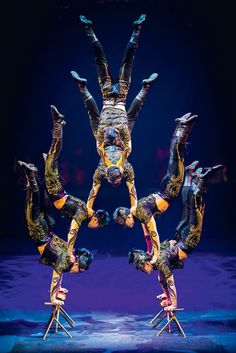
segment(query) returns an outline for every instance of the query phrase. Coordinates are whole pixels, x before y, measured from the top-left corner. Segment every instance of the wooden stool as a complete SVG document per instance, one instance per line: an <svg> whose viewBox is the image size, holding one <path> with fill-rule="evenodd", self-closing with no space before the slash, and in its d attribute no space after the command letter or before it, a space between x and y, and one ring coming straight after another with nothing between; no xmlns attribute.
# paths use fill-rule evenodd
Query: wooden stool
<svg viewBox="0 0 236 353"><path fill-rule="evenodd" d="M186 336L181 325L178 320L176 316L176 312L178 311L182 311L185 309L181 308L176 308L175 310L171 311L165 311L164 308L148 323L152 325L158 318L158 320L153 326L153 328L156 328L166 317L167 321L165 324L157 334L158 337L168 326L168 333L171 333L171 328L170 324L172 320L173 321L175 322L177 327L179 330L183 335L186 339ZM160 315L165 314L162 316Z"/></svg>
<svg viewBox="0 0 236 353"><path fill-rule="evenodd" d="M73 336L65 329L65 328L61 323L59 320L60 313L62 315L64 319L68 322L71 327L74 328L73 324L75 323L73 320L62 307L62 305L53 303L54 302L46 302L43 304L47 305L51 305L52 307L52 313L50 317L46 326L46 329L43 338L43 340L45 340L52 325L54 321L56 322L55 329L56 333L58 331L58 327L59 325L70 338Z"/></svg>

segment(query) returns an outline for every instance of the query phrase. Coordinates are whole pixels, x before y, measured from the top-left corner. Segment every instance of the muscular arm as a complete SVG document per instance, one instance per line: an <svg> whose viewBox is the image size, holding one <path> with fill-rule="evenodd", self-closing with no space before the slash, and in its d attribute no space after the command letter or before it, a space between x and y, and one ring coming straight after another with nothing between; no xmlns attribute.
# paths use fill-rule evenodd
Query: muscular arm
<svg viewBox="0 0 236 353"><path fill-rule="evenodd" d="M151 264L155 264L157 260L160 255L160 242L159 235L157 231L156 224L154 217L152 216L149 221L145 226L148 231L149 234L152 242L153 252L153 256L150 262Z"/></svg>
<svg viewBox="0 0 236 353"><path fill-rule="evenodd" d="M159 271L158 279L167 298L167 301L165 305L164 303L165 309L166 310L174 310L177 306L177 294L175 285L174 280L174 278L170 265L162 258L157 260L157 267Z"/></svg>
<svg viewBox="0 0 236 353"><path fill-rule="evenodd" d="M51 302L58 304L63 304L65 303L61 300L57 299L57 294L61 287L62 278L62 274L60 275L54 270L53 269L52 279L50 289L50 298Z"/></svg>
<svg viewBox="0 0 236 353"><path fill-rule="evenodd" d="M176 308L177 308L177 293L174 281L174 277L172 273L172 275L166 279L167 290L169 294L170 302L171 300L171 305L166 307L165 310L172 310Z"/></svg>
<svg viewBox="0 0 236 353"><path fill-rule="evenodd" d="M144 233L144 237L146 242L147 248L147 252L150 256L152 252L152 243L150 235L146 225L143 223L141 223L142 228Z"/></svg>
<svg viewBox="0 0 236 353"><path fill-rule="evenodd" d="M131 208L136 208L137 204L137 194L134 182L134 180L130 181L127 181L126 184L128 188L130 199Z"/></svg>
<svg viewBox="0 0 236 353"><path fill-rule="evenodd" d="M70 227L70 228L67 239L67 246L68 252L71 256L73 253L74 245L77 237L78 229L79 231L79 226L77 222L73 219L72 220Z"/></svg>
<svg viewBox="0 0 236 353"><path fill-rule="evenodd" d="M92 209L93 209L93 205L96 198L98 192L100 188L101 184L96 182L93 182L93 184L88 197L87 202L87 208Z"/></svg>

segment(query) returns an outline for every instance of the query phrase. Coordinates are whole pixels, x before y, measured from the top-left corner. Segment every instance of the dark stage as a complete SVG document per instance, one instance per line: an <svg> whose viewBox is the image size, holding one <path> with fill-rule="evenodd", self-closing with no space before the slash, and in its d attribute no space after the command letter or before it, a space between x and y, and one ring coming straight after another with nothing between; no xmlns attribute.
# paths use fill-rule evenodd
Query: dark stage
<svg viewBox="0 0 236 353"><path fill-rule="evenodd" d="M0 278L1 288L1 343L0 352L90 352L210 352L235 352L236 346L236 316L235 299L236 295L235 276L235 256L225 254L197 253L187 260L184 270L175 271L179 307L185 308L184 312L179 312L178 317L188 338L183 338L175 328L170 335L165 331L160 337L156 337L157 332L148 324L150 320L159 310L160 306L155 297L161 291L154 274L150 277L136 270L127 263L127 258L95 255L95 259L89 271L80 275L65 274L63 283L69 290L68 296L65 308L77 323L72 331L67 323L65 326L73 337L69 339L60 329L58 333L49 333L46 342L42 340L44 329L50 314L50 309L42 304L50 298L45 290L50 284L50 272L48 267L38 265L37 256L26 256L2 257Z"/></svg>

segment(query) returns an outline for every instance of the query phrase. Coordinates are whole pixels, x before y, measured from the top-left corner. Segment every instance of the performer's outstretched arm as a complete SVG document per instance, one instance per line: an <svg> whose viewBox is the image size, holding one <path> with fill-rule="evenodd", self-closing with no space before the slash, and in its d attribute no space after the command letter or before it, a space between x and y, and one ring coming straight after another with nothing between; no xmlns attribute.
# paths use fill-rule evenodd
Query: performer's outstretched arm
<svg viewBox="0 0 236 353"><path fill-rule="evenodd" d="M137 194L135 185L134 180L130 181L127 181L126 184L128 188L130 199L131 209L135 210L135 209L137 205Z"/></svg>
<svg viewBox="0 0 236 353"><path fill-rule="evenodd" d="M174 281L174 277L172 273L172 275L166 279L167 289L171 303L171 305L170 306L166 306L165 309L166 311L171 310L175 310L173 309L177 308L177 293Z"/></svg>
<svg viewBox="0 0 236 353"><path fill-rule="evenodd" d="M101 183L96 183L98 182L93 181L93 184L88 197L87 204L87 208L92 210L93 209L93 205L99 190L101 185Z"/></svg>
<svg viewBox="0 0 236 353"><path fill-rule="evenodd" d="M142 228L144 233L144 237L146 242L147 248L147 252L150 256L152 252L152 241L148 230L146 225L143 223L141 223Z"/></svg>
<svg viewBox="0 0 236 353"><path fill-rule="evenodd" d="M77 237L78 231L80 227L78 223L77 223L73 218L70 225L70 229L67 238L67 245L68 253L71 257L72 261L73 259L73 251L75 242Z"/></svg>
<svg viewBox="0 0 236 353"><path fill-rule="evenodd" d="M152 243L153 252L153 256L150 262L151 264L155 264L160 255L160 241L158 232L156 227L156 223L154 217L152 216L149 221L145 225L147 229L151 239Z"/></svg>
<svg viewBox="0 0 236 353"><path fill-rule="evenodd" d="M164 292L166 296L166 299L163 298L164 302L162 304L165 308L165 310L174 310L177 306L177 293L174 281L174 277L170 266L166 261L161 258L157 260L157 266L159 270L159 272L158 279Z"/></svg>
<svg viewBox="0 0 236 353"><path fill-rule="evenodd" d="M60 275L54 270L53 269L52 279L50 289L50 298L51 302L56 303L54 304L59 304L61 305L65 303L62 300L58 299L57 298L57 294L59 291L61 287L62 278L62 274Z"/></svg>

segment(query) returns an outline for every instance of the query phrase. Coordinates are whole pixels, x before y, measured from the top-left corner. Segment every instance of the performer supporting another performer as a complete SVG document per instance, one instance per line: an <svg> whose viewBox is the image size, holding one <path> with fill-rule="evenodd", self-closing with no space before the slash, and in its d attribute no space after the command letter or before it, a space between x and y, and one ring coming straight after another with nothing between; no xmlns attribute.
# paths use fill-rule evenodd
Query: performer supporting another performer
<svg viewBox="0 0 236 353"><path fill-rule="evenodd" d="M148 196L143 198L138 201L136 209L129 209L124 207L120 207L116 209L113 215L114 221L124 226L125 227L132 228L136 219L141 223L147 244L147 250L150 255L153 249L153 257L151 261L153 265L157 260L160 254L160 243L155 221L154 216L161 216L168 208L170 204L177 196L183 183L184 173L184 155L185 143L192 127L197 117L196 115L192 115L189 112L180 118L175 119L177 126L171 140L169 161L167 173L162 180L158 191Z"/></svg>
<svg viewBox="0 0 236 353"><path fill-rule="evenodd" d="M137 201L136 192L134 184L134 174L133 169L127 158L131 151L131 139L130 134L135 123L136 118L151 84L158 76L155 72L147 79L143 80L143 87L132 103L127 113L125 107L127 95L131 80L131 75L134 56L138 43L138 39L140 35L141 26L145 19L146 15L141 15L139 19L134 22L134 30L126 49L119 75L118 83L115 83L110 73L105 54L101 45L94 33L91 26L92 22L83 16L79 16L83 24L91 46L94 52L98 74L98 78L103 98L103 107L100 114L96 103L86 86L87 80L80 77L74 70L71 73L76 82L88 111L91 127L97 143L97 148L101 158L98 167L94 173L93 186L90 192L87 205L92 208L102 180L106 179L114 185L118 185L123 177L125 178L130 196L131 207L136 206Z"/></svg>
<svg viewBox="0 0 236 353"><path fill-rule="evenodd" d="M204 194L205 194L209 177L221 169L222 169L222 165L218 165L211 168L199 168L195 173L191 173L197 162L193 162L185 177L185 184L182 191L183 205L184 208L182 218L177 228L177 232L175 235L173 240L162 242L160 256L154 264L150 264L151 256L142 250L137 250L133 249L129 254L129 259L130 263L133 263L135 268L147 273L151 274L154 269L159 271L158 277L164 293L156 297L161 300L161 305L165 307L165 310L173 311L177 306L177 294L174 280L173 271L174 269L183 268L183 262L187 257L197 246L201 237L203 218L205 205L204 200Z"/></svg>
<svg viewBox="0 0 236 353"><path fill-rule="evenodd" d="M51 201L60 212L62 216L72 218L70 229L68 236L68 251L73 261L73 254L72 254L78 231L83 221L87 221L89 228L94 228L102 227L108 224L110 219L109 214L104 210L98 210L95 212L89 209L83 201L66 193L58 169L58 160L62 147L63 131L63 127L65 124L64 116L59 113L55 106L51 105L51 112L53 120L52 141L51 146L45 161L45 182L48 194Z"/></svg>
<svg viewBox="0 0 236 353"><path fill-rule="evenodd" d="M53 268L52 280L50 288L50 298L53 303L58 304L64 304L63 301L67 292L67 289L61 287L62 279L63 272L78 273L89 269L89 267L93 259L93 257L90 251L84 248L78 249L73 249L74 262L72 263L67 251L67 243L50 230L42 212L41 213L39 187L36 176L37 172L37 168L32 164L28 164L22 161L17 161L24 171L27 181L27 189L25 209L26 218L29 234L37 247L40 254L41 254L40 263L54 267Z"/></svg>

